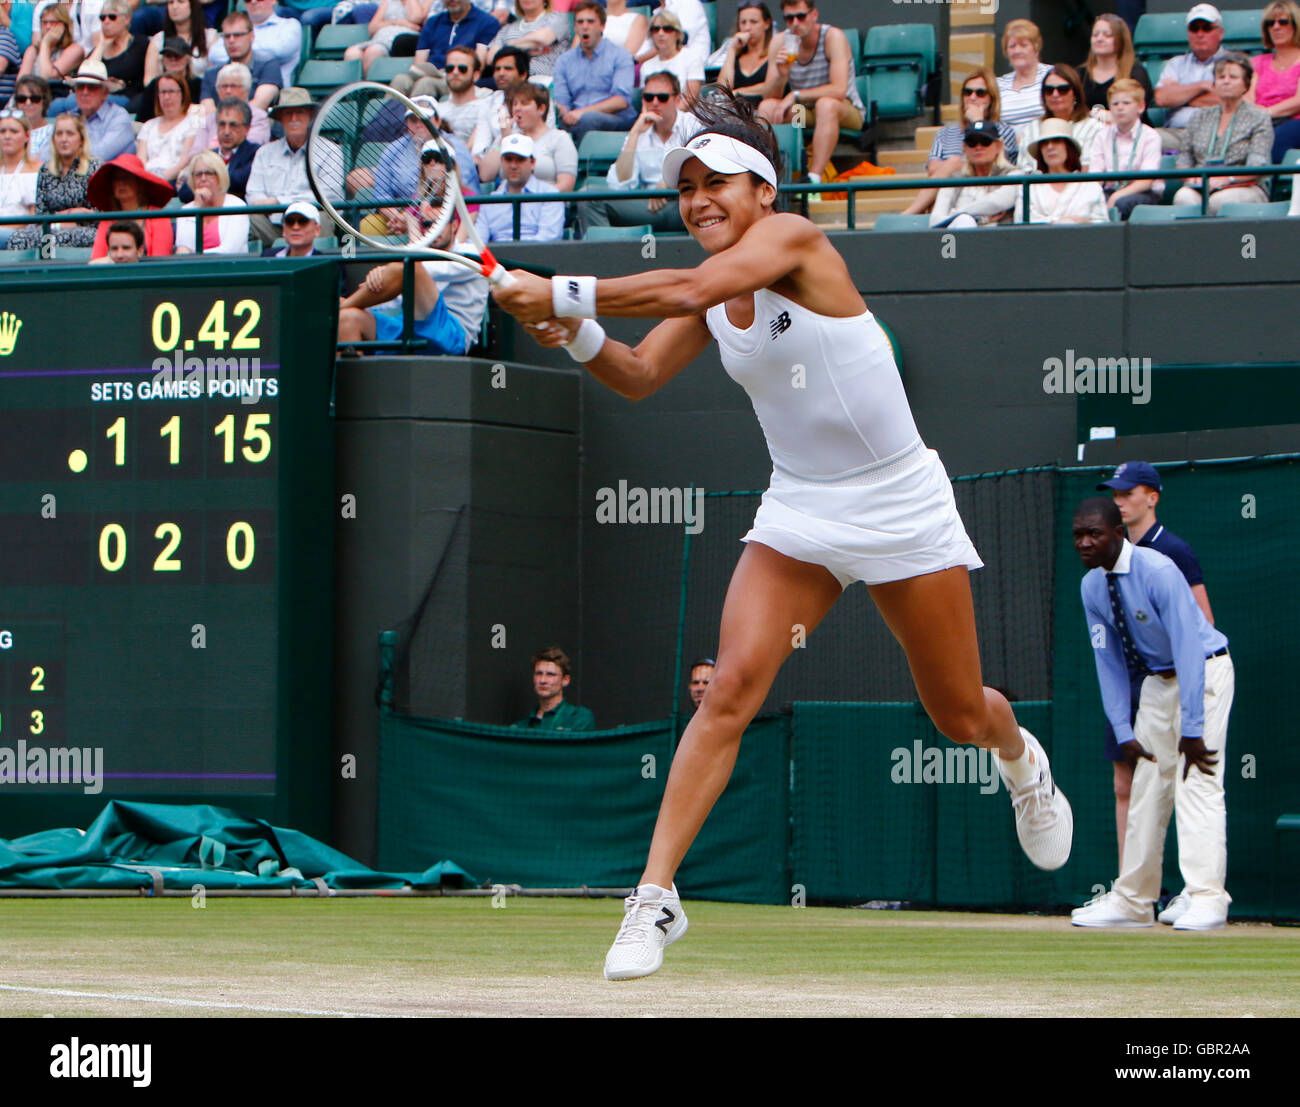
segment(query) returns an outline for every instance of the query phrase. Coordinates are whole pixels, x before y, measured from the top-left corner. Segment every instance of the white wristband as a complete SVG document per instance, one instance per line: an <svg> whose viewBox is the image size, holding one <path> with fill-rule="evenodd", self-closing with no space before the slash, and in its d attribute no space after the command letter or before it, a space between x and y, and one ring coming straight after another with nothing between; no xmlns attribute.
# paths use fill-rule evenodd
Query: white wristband
<svg viewBox="0 0 1300 1107"><path fill-rule="evenodd" d="M596 315L596 278L589 276L557 276L552 278L554 316L560 318L581 318L594 319Z"/></svg>
<svg viewBox="0 0 1300 1107"><path fill-rule="evenodd" d="M594 359L602 349L606 339L606 331L593 319L584 319L573 339L563 347L575 361L584 364Z"/></svg>

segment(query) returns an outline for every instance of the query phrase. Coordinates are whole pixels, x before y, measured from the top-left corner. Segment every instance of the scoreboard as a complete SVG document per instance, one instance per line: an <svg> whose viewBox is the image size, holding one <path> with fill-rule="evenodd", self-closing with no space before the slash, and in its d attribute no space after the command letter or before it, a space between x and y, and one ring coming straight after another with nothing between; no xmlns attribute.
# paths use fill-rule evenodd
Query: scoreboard
<svg viewBox="0 0 1300 1107"><path fill-rule="evenodd" d="M0 838L70 822L83 826L108 799L215 803L320 834L328 828L331 746L333 431L330 412L338 281L332 261L234 260L15 271L0 274Z"/></svg>

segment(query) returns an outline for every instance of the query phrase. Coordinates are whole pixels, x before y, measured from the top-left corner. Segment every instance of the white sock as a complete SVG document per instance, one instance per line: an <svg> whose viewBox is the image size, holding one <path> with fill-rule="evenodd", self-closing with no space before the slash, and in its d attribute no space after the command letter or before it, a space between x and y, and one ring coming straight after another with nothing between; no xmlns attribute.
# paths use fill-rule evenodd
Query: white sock
<svg viewBox="0 0 1300 1107"><path fill-rule="evenodd" d="M822 179L820 174L809 172L808 176L810 182L817 183L821 183Z"/></svg>
<svg viewBox="0 0 1300 1107"><path fill-rule="evenodd" d="M1012 759L1003 759L1000 753L996 753L1001 774L1011 787L1021 787L1034 782L1038 775L1039 767L1037 761L1032 759L1032 746L1026 741L1024 750L1018 758Z"/></svg>
<svg viewBox="0 0 1300 1107"><path fill-rule="evenodd" d="M647 883L638 886L636 890L644 899L657 899L670 894L669 890L653 884ZM672 890L675 893L675 884Z"/></svg>

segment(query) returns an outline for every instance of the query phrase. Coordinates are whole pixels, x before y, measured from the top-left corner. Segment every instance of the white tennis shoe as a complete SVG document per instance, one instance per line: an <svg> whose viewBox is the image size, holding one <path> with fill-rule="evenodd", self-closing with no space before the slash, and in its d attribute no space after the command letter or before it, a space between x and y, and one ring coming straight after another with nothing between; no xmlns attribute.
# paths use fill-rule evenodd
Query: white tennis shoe
<svg viewBox="0 0 1300 1107"><path fill-rule="evenodd" d="M1118 896L1112 892L1096 898L1084 907L1072 912L1071 922L1073 926L1093 928L1148 928L1154 925L1149 912L1145 918L1133 915Z"/></svg>
<svg viewBox="0 0 1300 1107"><path fill-rule="evenodd" d="M1172 925L1178 921L1191 907L1190 898L1185 892L1181 892L1171 899L1163 910L1157 915L1157 921L1163 924Z"/></svg>
<svg viewBox="0 0 1300 1107"><path fill-rule="evenodd" d="M613 981L638 978L652 974L662 966L664 947L680 938L689 926L675 886L669 891L651 884L644 884L635 889L625 901L625 917L606 958L604 970L605 979Z"/></svg>
<svg viewBox="0 0 1300 1107"><path fill-rule="evenodd" d="M1019 732L1032 753L1038 770L1034 781L1017 789L1007 780L1001 758L995 751L994 756L1012 801L1018 838L1024 852L1035 866L1048 871L1059 869L1069 860L1072 844L1073 821L1071 808L1063 793L1055 786L1047 756L1038 740L1022 726Z"/></svg>

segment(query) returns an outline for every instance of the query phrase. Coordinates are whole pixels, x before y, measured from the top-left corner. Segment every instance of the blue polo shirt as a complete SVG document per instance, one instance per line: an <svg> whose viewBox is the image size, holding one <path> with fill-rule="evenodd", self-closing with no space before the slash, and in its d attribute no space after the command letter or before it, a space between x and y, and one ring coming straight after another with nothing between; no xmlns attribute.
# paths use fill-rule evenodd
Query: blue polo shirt
<svg viewBox="0 0 1300 1107"><path fill-rule="evenodd" d="M1204 725L1204 667L1206 659L1228 645L1228 639L1207 622L1178 566L1161 552L1125 541L1112 571L1116 576L1127 627L1138 653L1151 671L1176 670L1179 687L1182 737L1202 737ZM1120 743L1132 740L1129 677L1110 602L1106 570L1100 567L1086 573L1081 582L1081 593L1106 715Z"/></svg>
<svg viewBox="0 0 1300 1107"><path fill-rule="evenodd" d="M1156 549L1175 562L1191 587L1202 583L1204 579L1198 559L1192 547L1185 541L1157 523L1134 545Z"/></svg>
<svg viewBox="0 0 1300 1107"><path fill-rule="evenodd" d="M501 24L491 15L476 7L471 7L466 15L458 22L453 22L445 11L427 20L422 28L416 47L416 51L429 50L428 61L440 69L444 67L448 50L453 46L489 44L501 30Z"/></svg>
<svg viewBox="0 0 1300 1107"><path fill-rule="evenodd" d="M561 55L555 64L553 76L553 99L561 108L574 109L585 107L615 95L621 95L630 107L633 103L634 71L633 59L627 50L602 37L590 58L579 44Z"/></svg>

